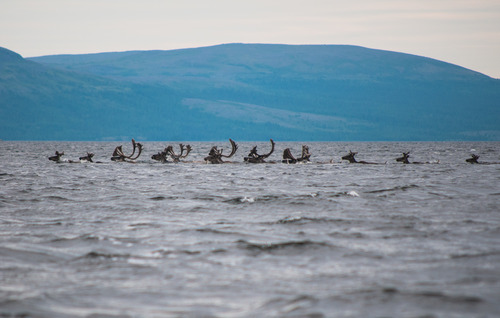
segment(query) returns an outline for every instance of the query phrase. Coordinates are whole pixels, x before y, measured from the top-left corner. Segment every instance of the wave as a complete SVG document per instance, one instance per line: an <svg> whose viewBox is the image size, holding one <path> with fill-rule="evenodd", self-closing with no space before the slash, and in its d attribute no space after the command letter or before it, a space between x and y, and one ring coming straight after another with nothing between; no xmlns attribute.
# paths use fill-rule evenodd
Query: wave
<svg viewBox="0 0 500 318"><path fill-rule="evenodd" d="M286 217L277 221L272 223L279 224L296 224L300 225L310 223L334 223L338 224L339 223L348 224L353 223L349 220L344 219L322 218L317 218L298 216L289 216L291 217Z"/></svg>
<svg viewBox="0 0 500 318"><path fill-rule="evenodd" d="M315 192L296 194L265 195L259 196L246 195L238 196L228 199L222 201L225 203L233 204L237 205L241 204L262 203L284 203L294 205L305 205L309 204L310 200L317 200L322 198L335 197L341 197L345 196L350 197L359 197L358 193L354 191L337 192L333 194L323 193L315 191Z"/></svg>
<svg viewBox="0 0 500 318"><path fill-rule="evenodd" d="M70 238L62 238L64 237L54 239L49 242L53 243L67 242L80 241L100 241L104 239L103 237L98 236L90 234L84 234L79 236Z"/></svg>
<svg viewBox="0 0 500 318"><path fill-rule="evenodd" d="M295 252L302 252L311 250L311 249L334 248L334 246L324 242L317 242L308 240L296 241L290 241L275 243L253 243L243 240L238 240L237 242L238 248L249 251L255 254L266 253L285 253L287 254Z"/></svg>
<svg viewBox="0 0 500 318"><path fill-rule="evenodd" d="M265 195L260 197L252 196L239 196L224 200L223 201L224 203L235 204L244 204L249 203L262 202L277 201L284 197L285 196L271 195Z"/></svg>
<svg viewBox="0 0 500 318"><path fill-rule="evenodd" d="M194 232L211 234L222 235L234 235L243 236L244 234L237 232L229 231L225 231L216 229L208 228L198 228L194 229L186 229L180 230L180 233L187 232Z"/></svg>
<svg viewBox="0 0 500 318"><path fill-rule="evenodd" d="M275 316L279 317L283 316L300 317L320 318L325 317L321 312L318 312L317 306L320 301L321 300L311 295L302 294L288 299L284 297L278 297L270 299L253 313L253 316Z"/></svg>
<svg viewBox="0 0 500 318"><path fill-rule="evenodd" d="M13 248L0 247L0 258L13 258L19 261L36 264L48 262L58 262L64 259L60 256L53 255L47 252L22 250Z"/></svg>
<svg viewBox="0 0 500 318"><path fill-rule="evenodd" d="M420 307L424 305L420 302L429 300L433 302L438 301L441 306L443 306L447 303L451 305L454 304L460 306L468 306L484 302L483 298L475 296L456 294L450 294L440 291L435 291L431 290L427 291L407 291L391 286L389 287L377 287L352 291L349 294L353 295L358 294L364 294L365 298L396 297L400 297L405 298L407 302L412 299L417 302Z"/></svg>
<svg viewBox="0 0 500 318"><path fill-rule="evenodd" d="M161 249L153 251L153 255L159 256L162 257L172 255L183 255L181 254L188 255L197 255L201 254L201 251L183 250L170 250Z"/></svg>
<svg viewBox="0 0 500 318"><path fill-rule="evenodd" d="M112 260L121 259L127 259L131 257L131 254L107 253L92 251L84 255L79 257L75 258L75 260L82 259L114 259Z"/></svg>
<svg viewBox="0 0 500 318"><path fill-rule="evenodd" d="M148 199L155 201L170 200L175 200L179 198L178 196L154 196L156 197L152 197Z"/></svg>
<svg viewBox="0 0 500 318"><path fill-rule="evenodd" d="M146 227L153 228L159 228L162 226L159 224L155 223L143 222L139 222L141 223L136 223L130 224L127 226L134 229L143 228L148 228Z"/></svg>
<svg viewBox="0 0 500 318"><path fill-rule="evenodd" d="M45 196L41 198L55 201L66 201L70 202L71 201L75 201L71 199L66 197L54 195L48 195L50 196Z"/></svg>
<svg viewBox="0 0 500 318"><path fill-rule="evenodd" d="M484 302L482 298L476 296L460 295L449 295L442 292L437 291L425 291L419 292L409 294L418 297L431 298L436 299L443 303L446 302L451 303L464 304L468 304Z"/></svg>
<svg viewBox="0 0 500 318"><path fill-rule="evenodd" d="M452 259L471 258L479 258L492 256L496 256L500 255L500 251L483 251L485 252L469 253L459 253L451 254L449 257Z"/></svg>
<svg viewBox="0 0 500 318"><path fill-rule="evenodd" d="M403 191L407 191L407 190L419 188L421 186L419 186L415 184L410 184L412 185L402 186L396 186L391 188L379 189L365 192L368 193L381 193L388 192Z"/></svg>

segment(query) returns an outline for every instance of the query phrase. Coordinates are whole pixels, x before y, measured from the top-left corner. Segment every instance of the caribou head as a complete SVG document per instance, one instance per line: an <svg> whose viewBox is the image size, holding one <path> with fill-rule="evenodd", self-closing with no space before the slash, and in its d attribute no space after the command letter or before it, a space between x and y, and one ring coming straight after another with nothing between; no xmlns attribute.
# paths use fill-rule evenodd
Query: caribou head
<svg viewBox="0 0 500 318"><path fill-rule="evenodd" d="M158 153L151 156L151 159L162 162L163 163L167 162L167 154L166 149L168 148L165 148L165 150L161 152L158 152Z"/></svg>
<svg viewBox="0 0 500 318"><path fill-rule="evenodd" d="M87 152L87 155L82 157L79 157L80 162L93 162L92 158L94 157L94 153L91 153Z"/></svg>
<svg viewBox="0 0 500 318"><path fill-rule="evenodd" d="M348 151L350 153L342 157L342 160L346 160L350 162L349 163L369 164L384 164L382 163L371 162L363 161L357 161L355 158L355 157L357 154L357 152Z"/></svg>
<svg viewBox="0 0 500 318"><path fill-rule="evenodd" d="M257 146L254 146L247 157L243 157L245 162L254 163L264 163L266 158L268 158L274 151L275 146L275 142L271 139L270 140L271 144L271 148L270 152L266 154L260 155L257 152Z"/></svg>
<svg viewBox="0 0 500 318"><path fill-rule="evenodd" d="M238 148L237 144L231 139L229 139L232 149L231 148L231 153L228 155L223 155L223 149L218 150L217 146L213 146L210 151L207 157L204 158L204 159L206 163L219 164L220 164L225 162L221 159L224 158L229 158L233 156L236 152Z"/></svg>
<svg viewBox="0 0 500 318"><path fill-rule="evenodd" d="M54 156L50 156L48 159L52 161L58 162L58 163L62 162L61 158L64 154L64 152L60 152L56 151Z"/></svg>
<svg viewBox="0 0 500 318"><path fill-rule="evenodd" d="M159 153L152 156L151 159L155 160L160 161L164 163L168 162L167 157L169 156L172 158L173 162L177 163L180 162L180 159L187 157L189 153L190 153L192 149L190 145L186 145L180 144L180 154L176 154L171 145L165 148L163 152L159 152Z"/></svg>
<svg viewBox="0 0 500 318"><path fill-rule="evenodd" d="M358 163L355 158L355 157L357 154L357 152L352 152L350 149L349 154L346 155L341 157L342 160L348 160L350 164L351 163Z"/></svg>
<svg viewBox="0 0 500 318"><path fill-rule="evenodd" d="M399 162L403 162L404 164L408 164L410 163L408 159L409 159L410 155L408 154L411 152L409 152L404 153L403 151L402 157L396 158L396 161Z"/></svg>
<svg viewBox="0 0 500 318"><path fill-rule="evenodd" d="M131 155L125 155L122 149L121 145L116 147L111 158L112 161L121 161L119 162L127 161L127 159L132 161L137 159L140 155L142 153L143 147L141 143L137 143L133 138L132 140L133 150ZM134 157L133 157L136 151L136 149L138 149L138 154Z"/></svg>
<svg viewBox="0 0 500 318"><path fill-rule="evenodd" d="M478 160L480 156L475 154L471 154L471 158L466 159L466 162L473 164L475 164L479 163Z"/></svg>

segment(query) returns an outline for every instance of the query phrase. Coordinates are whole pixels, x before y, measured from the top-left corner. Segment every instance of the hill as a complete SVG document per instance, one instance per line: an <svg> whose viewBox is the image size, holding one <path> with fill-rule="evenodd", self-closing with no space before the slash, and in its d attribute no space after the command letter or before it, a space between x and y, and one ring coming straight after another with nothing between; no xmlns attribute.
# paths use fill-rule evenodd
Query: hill
<svg viewBox="0 0 500 318"><path fill-rule="evenodd" d="M500 140L500 81L458 66L424 57L352 46L320 45L291 46L287 45L227 44L218 46L168 51L136 51L112 53L49 56L26 59L6 50L0 51L0 78L1 124L10 123L9 127L0 129L0 139L119 139L133 137L144 140L218 140L230 137L239 140L263 140L271 137L280 140Z"/></svg>

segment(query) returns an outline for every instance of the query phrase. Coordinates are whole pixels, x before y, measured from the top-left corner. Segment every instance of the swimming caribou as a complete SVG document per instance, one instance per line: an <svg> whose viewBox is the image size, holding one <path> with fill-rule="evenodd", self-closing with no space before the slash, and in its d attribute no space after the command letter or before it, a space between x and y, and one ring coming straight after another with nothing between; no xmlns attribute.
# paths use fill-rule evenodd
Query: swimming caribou
<svg viewBox="0 0 500 318"><path fill-rule="evenodd" d="M472 164L477 164L479 163L478 160L480 156L475 154L471 154L471 158L466 159L465 161Z"/></svg>
<svg viewBox="0 0 500 318"><path fill-rule="evenodd" d="M165 148L162 152L152 155L151 159L159 161L164 163L169 162L177 163L188 156L192 150L191 145L185 145L179 143L180 153L176 153L171 145ZM131 162L139 158L144 148L142 144L132 139L132 143L133 149L131 155L126 155L122 149L122 145L115 148L111 159L112 161ZM218 149L217 146L213 146L208 155L204 160L206 163L217 164L225 163L224 158L230 158L236 153L238 146L232 139L228 139L231 145L231 152L227 155L223 155L223 149ZM292 164L310 161L311 154L307 145L303 145L301 156L296 158L292 154L290 148L286 148L283 152L283 158L282 163ZM251 149L248 155L244 157L244 161L250 163L265 163L267 158L271 156L275 149L275 143L273 139L270 139L271 144L271 148L269 152L265 154L258 154L256 145ZM55 155L48 157L49 160L59 163L79 163L86 162L93 163L94 153L88 152L86 156L79 157L79 160L72 160L62 159L64 152L55 151ZM434 164L439 163L439 160L432 162L409 162L410 152L403 152L401 157L395 158L396 161L405 164ZM362 161L357 161L355 157L357 153L350 150L348 155L342 156L342 160L346 160L350 163L371 164L385 164L381 163ZM471 157L464 160L468 163L475 164L500 164L500 162L478 162L480 156L472 153ZM331 159L330 163L334 163ZM95 163L102 163L98 161Z"/></svg>
<svg viewBox="0 0 500 318"><path fill-rule="evenodd" d="M225 162L221 159L224 158L229 158L233 156L236 152L238 148L237 144L231 139L229 139L232 149L230 154L228 155L223 155L223 149L217 149L217 146L213 146L210 151L207 157L204 158L204 159L206 163L217 164L221 164Z"/></svg>
<svg viewBox="0 0 500 318"><path fill-rule="evenodd" d="M181 150L180 154L176 154L173 149L173 146L170 145L165 148L163 152L159 152L156 154L152 155L151 159L159 161L163 163L169 162L166 157L170 156L170 157L174 163L177 163L181 161L179 160L185 158L188 156L192 149L190 145L185 145L181 143L182 144L179 144ZM185 155L184 151L186 151Z"/></svg>
<svg viewBox="0 0 500 318"><path fill-rule="evenodd" d="M408 160L410 156L410 152L403 152L402 155L402 157L396 158L397 163L398 162L402 162L404 164L424 164L439 163L439 159L437 162L411 162Z"/></svg>
<svg viewBox="0 0 500 318"><path fill-rule="evenodd" d="M259 155L257 152L257 146L254 146L250 152L247 157L244 157L244 161L250 163L265 163L265 159L269 157L274 151L275 146L275 142L271 139L270 138L271 145L271 149L269 153L263 155Z"/></svg>
<svg viewBox="0 0 500 318"><path fill-rule="evenodd" d="M54 156L52 156L48 158L49 160L57 162L57 163L64 162L61 158L63 155L64 157L64 152L60 152L56 151Z"/></svg>
<svg viewBox="0 0 500 318"><path fill-rule="evenodd" d="M64 156L64 152L60 152L56 151L54 156L49 157L48 159L52 161L54 161L58 163L78 163L89 162L93 163L92 157L94 157L94 153L87 152L87 155L85 156L79 157L79 159L78 161L70 160L64 160L60 158L63 156Z"/></svg>
<svg viewBox="0 0 500 318"><path fill-rule="evenodd" d="M116 147L111 158L112 161L125 162L132 162L138 158L141 154L143 147L141 143L137 143L133 138L132 140L133 150L131 155L125 155L122 149L122 145ZM133 157L135 153L137 148L138 148L138 152L136 156L134 157Z"/></svg>
<svg viewBox="0 0 500 318"><path fill-rule="evenodd" d="M346 155L341 157L342 160L346 160L350 162L349 163L369 164L382 164L380 163L371 162L363 161L357 161L355 158L355 157L357 154L357 152L355 152L349 151L349 154Z"/></svg>
<svg viewBox="0 0 500 318"><path fill-rule="evenodd" d="M310 156L312 155L309 151L309 149L307 145L303 145L302 148L301 158L295 158L292 154L290 148L286 148L283 153L283 158L282 163L292 164L304 162L309 162L310 160Z"/></svg>

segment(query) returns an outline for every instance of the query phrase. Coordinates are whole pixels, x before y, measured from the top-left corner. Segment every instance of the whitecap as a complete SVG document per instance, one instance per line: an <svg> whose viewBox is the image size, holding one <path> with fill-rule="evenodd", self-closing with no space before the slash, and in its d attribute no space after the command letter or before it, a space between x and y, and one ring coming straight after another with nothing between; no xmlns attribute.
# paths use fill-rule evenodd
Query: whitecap
<svg viewBox="0 0 500 318"><path fill-rule="evenodd" d="M240 199L241 202L247 202L251 203L255 202L255 198L251 197L246 197L246 196Z"/></svg>
<svg viewBox="0 0 500 318"><path fill-rule="evenodd" d="M359 197L360 195L356 192L352 190L346 193L346 194L353 197Z"/></svg>

